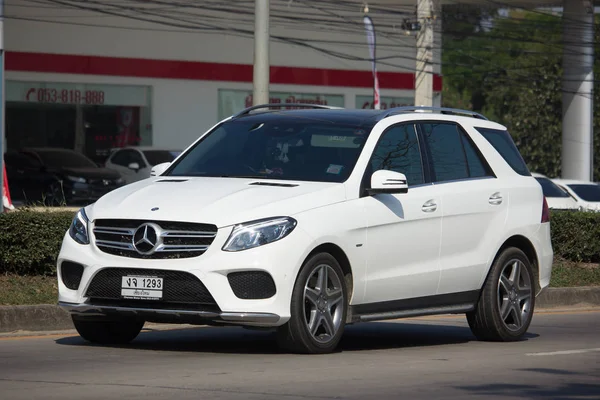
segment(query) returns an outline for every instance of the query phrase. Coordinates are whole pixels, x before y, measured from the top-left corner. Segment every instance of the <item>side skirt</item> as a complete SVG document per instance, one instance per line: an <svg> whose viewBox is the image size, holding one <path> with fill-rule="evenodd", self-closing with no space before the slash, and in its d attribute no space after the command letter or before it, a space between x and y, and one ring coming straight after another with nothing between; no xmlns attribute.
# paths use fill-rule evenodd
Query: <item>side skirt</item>
<svg viewBox="0 0 600 400"><path fill-rule="evenodd" d="M465 313L474 310L480 295L480 290L454 293L390 301L353 305L349 307L347 319L347 323L354 323L403 318L432 315Z"/></svg>

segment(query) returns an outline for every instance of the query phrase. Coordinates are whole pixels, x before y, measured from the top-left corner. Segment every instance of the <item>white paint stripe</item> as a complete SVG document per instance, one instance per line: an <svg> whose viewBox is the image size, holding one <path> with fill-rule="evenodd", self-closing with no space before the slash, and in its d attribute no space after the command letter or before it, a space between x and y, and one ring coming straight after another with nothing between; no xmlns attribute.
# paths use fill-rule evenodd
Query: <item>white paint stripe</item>
<svg viewBox="0 0 600 400"><path fill-rule="evenodd" d="M600 348L593 348L589 349L568 350L562 351L548 352L532 353L528 353L525 355L530 356L546 356L563 355L580 354L594 352L600 352Z"/></svg>

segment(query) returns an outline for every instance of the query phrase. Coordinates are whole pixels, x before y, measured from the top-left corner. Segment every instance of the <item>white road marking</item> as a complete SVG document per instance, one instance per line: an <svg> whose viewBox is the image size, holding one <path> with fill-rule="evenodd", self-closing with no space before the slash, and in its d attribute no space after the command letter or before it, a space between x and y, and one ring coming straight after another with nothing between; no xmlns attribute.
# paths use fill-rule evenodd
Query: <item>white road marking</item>
<svg viewBox="0 0 600 400"><path fill-rule="evenodd" d="M590 349L584 349L570 350L560 351L550 352L530 353L525 354L528 356L546 356L563 355L580 354L594 352L600 352L600 348L592 348Z"/></svg>

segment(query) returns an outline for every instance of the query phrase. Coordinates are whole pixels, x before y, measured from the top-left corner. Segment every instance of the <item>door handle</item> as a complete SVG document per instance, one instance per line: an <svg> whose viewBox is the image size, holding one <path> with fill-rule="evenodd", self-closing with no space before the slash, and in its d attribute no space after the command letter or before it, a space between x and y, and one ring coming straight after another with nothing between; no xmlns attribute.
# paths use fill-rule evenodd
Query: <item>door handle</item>
<svg viewBox="0 0 600 400"><path fill-rule="evenodd" d="M492 205L499 205L501 204L503 200L502 195L498 192L496 192L489 197L489 203Z"/></svg>
<svg viewBox="0 0 600 400"><path fill-rule="evenodd" d="M431 200L429 200L423 204L422 209L423 212L427 212L428 213L436 211L437 207L437 205L433 199Z"/></svg>

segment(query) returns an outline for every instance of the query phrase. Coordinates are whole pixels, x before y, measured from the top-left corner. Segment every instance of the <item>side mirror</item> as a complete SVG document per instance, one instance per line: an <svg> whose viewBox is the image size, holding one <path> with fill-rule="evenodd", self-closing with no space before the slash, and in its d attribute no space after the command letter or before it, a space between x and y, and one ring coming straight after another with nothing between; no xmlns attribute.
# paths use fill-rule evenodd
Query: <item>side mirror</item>
<svg viewBox="0 0 600 400"><path fill-rule="evenodd" d="M158 164L151 168L150 176L159 176L167 170L171 164L170 162L166 162L164 163Z"/></svg>
<svg viewBox="0 0 600 400"><path fill-rule="evenodd" d="M408 189L407 177L403 174L398 172L387 170L378 170L371 175L371 188L367 190L370 195L382 193L393 194L407 193Z"/></svg>
<svg viewBox="0 0 600 400"><path fill-rule="evenodd" d="M140 166L139 163L135 162L133 162L128 165L129 170L130 169L136 171L136 172L140 170Z"/></svg>

